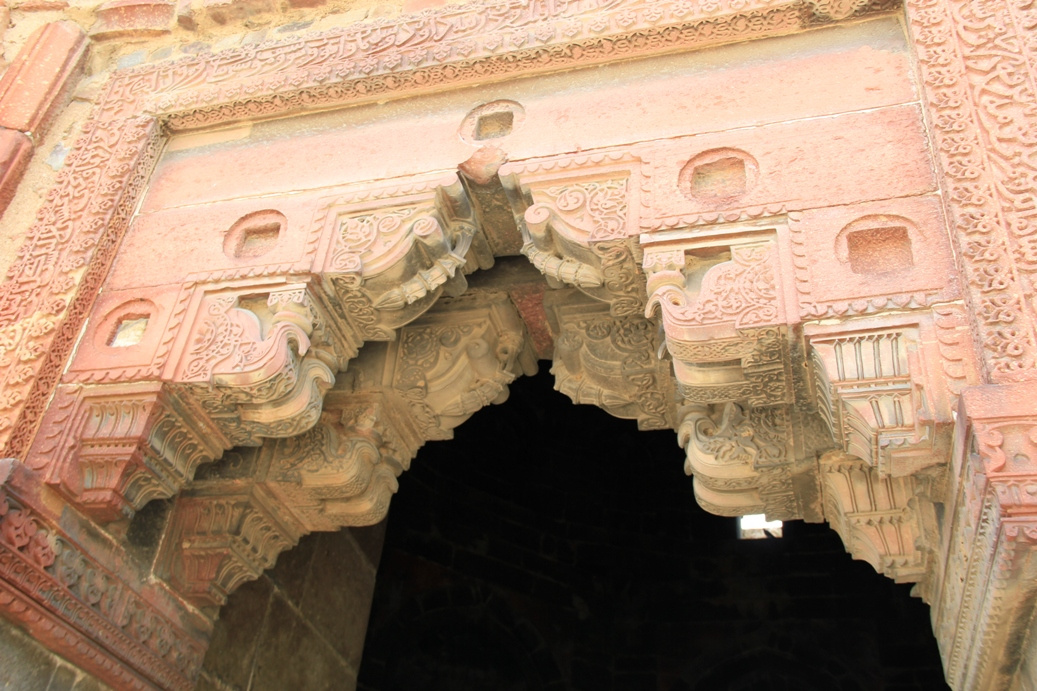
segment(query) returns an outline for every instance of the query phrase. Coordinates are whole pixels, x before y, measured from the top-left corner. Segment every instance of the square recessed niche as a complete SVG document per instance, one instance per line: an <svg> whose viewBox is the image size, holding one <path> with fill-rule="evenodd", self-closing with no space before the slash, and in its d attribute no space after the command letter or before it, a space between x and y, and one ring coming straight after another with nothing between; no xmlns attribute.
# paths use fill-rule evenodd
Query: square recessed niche
<svg viewBox="0 0 1037 691"><path fill-rule="evenodd" d="M258 257L270 251L276 245L281 229L281 223L273 222L249 228L243 232L240 245L236 254L238 258L247 258Z"/></svg>
<svg viewBox="0 0 1037 691"><path fill-rule="evenodd" d="M476 123L474 138L477 140L485 140L503 137L511 133L514 122L514 113L510 110L505 110L486 114L479 117Z"/></svg>
<svg viewBox="0 0 1037 691"><path fill-rule="evenodd" d="M138 344L142 340L148 321L148 316L134 316L121 319L115 328L107 344L112 347L126 347Z"/></svg>
<svg viewBox="0 0 1037 691"><path fill-rule="evenodd" d="M891 226L865 229L850 232L846 237L848 256L851 270L858 274L878 274L911 268L913 264L910 238L906 226Z"/></svg>
<svg viewBox="0 0 1037 691"><path fill-rule="evenodd" d="M726 157L711 162L699 164L694 167L691 182L691 193L697 197L723 198L739 196L745 194L747 190L747 175L744 161L735 157Z"/></svg>

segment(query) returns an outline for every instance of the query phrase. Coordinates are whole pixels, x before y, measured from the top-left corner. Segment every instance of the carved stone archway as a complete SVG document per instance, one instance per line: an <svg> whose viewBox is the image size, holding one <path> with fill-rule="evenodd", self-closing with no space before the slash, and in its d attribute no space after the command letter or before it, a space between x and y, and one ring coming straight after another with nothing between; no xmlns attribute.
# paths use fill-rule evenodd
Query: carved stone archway
<svg viewBox="0 0 1037 691"><path fill-rule="evenodd" d="M895 88L867 98L852 89L814 112L810 102L782 119L719 131L689 128L658 115L650 94L634 105L651 113L603 121L592 147L554 139L515 156L509 135L530 114L509 97L457 114L466 155L437 168L226 198L207 206L160 202L178 143L193 135L232 148L235 125L490 85L587 66L618 65L735 41L788 35L851 18L889 15L888 3L723 2L504 3L430 11L400 20L123 70L112 77L0 293L3 385L0 436L9 457L0 470L0 610L79 666L122 688L189 688L197 676L216 606L306 533L374 522L384 516L398 476L426 440L444 438L478 408L503 398L510 381L550 356L559 390L651 429L675 429L703 507L728 516L762 511L775 518L831 522L852 553L894 579L912 582L930 604L950 683L960 689L1010 685L1025 660L1013 641L1028 634L1033 608L1028 582L1034 568L1034 359L1027 147L1018 136L1033 120L1011 104L1032 102L1028 81L991 76L979 45L1007 32L1022 46L1023 7L976 8L944 0L907 3L908 29L923 80L915 90L908 49L888 60ZM150 500L176 497L155 564L142 564L125 550L126 523ZM990 59L1032 76L1029 47ZM520 254L532 269L492 270L498 257Z"/></svg>

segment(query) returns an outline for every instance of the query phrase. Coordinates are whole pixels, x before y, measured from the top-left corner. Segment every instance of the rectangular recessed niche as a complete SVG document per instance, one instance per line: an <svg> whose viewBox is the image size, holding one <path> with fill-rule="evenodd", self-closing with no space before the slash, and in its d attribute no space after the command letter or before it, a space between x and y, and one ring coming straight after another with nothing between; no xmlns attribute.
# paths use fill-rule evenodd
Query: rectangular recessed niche
<svg viewBox="0 0 1037 691"><path fill-rule="evenodd" d="M477 140L484 140L498 138L508 135L512 130L514 119L514 113L509 110L486 114L479 117L476 124L474 138Z"/></svg>
<svg viewBox="0 0 1037 691"><path fill-rule="evenodd" d="M907 228L901 226L871 228L850 232L846 237L850 267L853 272L859 274L875 274L906 269L913 266L911 244Z"/></svg>
<svg viewBox="0 0 1037 691"><path fill-rule="evenodd" d="M148 321L148 317L130 316L120 320L107 344L112 347L125 347L138 344L142 340Z"/></svg>
<svg viewBox="0 0 1037 691"><path fill-rule="evenodd" d="M744 160L734 157L726 157L710 162L695 166L692 177L691 186L691 191L694 196L720 198L737 196L745 194L747 190L747 178Z"/></svg>

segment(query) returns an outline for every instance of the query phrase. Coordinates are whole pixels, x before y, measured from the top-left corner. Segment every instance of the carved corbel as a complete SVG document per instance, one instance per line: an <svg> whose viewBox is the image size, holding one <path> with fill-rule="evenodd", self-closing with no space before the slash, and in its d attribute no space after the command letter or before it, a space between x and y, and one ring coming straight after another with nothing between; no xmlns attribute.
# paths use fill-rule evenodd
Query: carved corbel
<svg viewBox="0 0 1037 691"><path fill-rule="evenodd" d="M910 322L887 318L844 323L838 326L810 325L806 329L815 379L819 410L833 435L845 452L862 459L877 470L880 477L903 477L946 462L950 454L952 431L952 385L945 373L935 370L946 349L941 333L931 334L933 328L927 316Z"/></svg>
<svg viewBox="0 0 1037 691"><path fill-rule="evenodd" d="M44 472L45 481L60 488L85 513L101 523L132 517L135 511L154 498L172 495L189 481L197 467L214 459L229 445L225 437L185 400L155 381L102 386L64 385L59 388L46 421L30 452L27 464Z"/></svg>
<svg viewBox="0 0 1037 691"><path fill-rule="evenodd" d="M318 419L324 394L334 381L333 371L340 369L357 350L325 306L312 297L306 285L280 284L216 289L206 284L185 290L181 299L186 327L161 334L160 325L148 325L155 314L148 313L136 320L144 324L142 337L161 353L153 364L116 374L112 383L88 370L70 374L60 390L28 455L27 464L42 471L46 480L75 502L80 509L102 523L129 517L151 499L172 496L189 482L196 468L234 445L258 445L262 438L291 436L311 427ZM93 334L89 358L118 357L120 348ZM136 345L125 349L134 358Z"/></svg>
<svg viewBox="0 0 1037 691"><path fill-rule="evenodd" d="M318 266L344 319L355 327L364 340L393 340L395 328L410 322L424 312L443 294L455 296L463 293L467 285L464 276L477 226L475 215L464 188L455 174L417 192L394 195L375 203L332 199L321 211L329 244Z"/></svg>
<svg viewBox="0 0 1037 691"><path fill-rule="evenodd" d="M868 562L878 572L900 582L916 582L925 578L928 562L927 553L919 545L923 532L917 509L915 478L909 477L882 477L877 470L858 458L838 450L822 455L820 466L824 496L825 515L831 526L840 536L846 548L854 557Z"/></svg>
<svg viewBox="0 0 1037 691"><path fill-rule="evenodd" d="M334 391L318 425L293 438L267 440L261 448L232 450L219 461L202 469L192 486L176 498L156 569L180 594L198 606L221 606L232 591L272 566L280 552L293 546L301 536L316 531L334 531L346 526L372 525L384 518L398 485L396 478L407 466L423 440L405 416L406 401L379 393L350 396Z"/></svg>
<svg viewBox="0 0 1037 691"><path fill-rule="evenodd" d="M257 446L262 438L293 436L313 426L319 418L323 396L335 381L334 371L342 368L355 351L349 349L349 343L335 338L335 324L328 309L302 285L269 288L257 287L232 293L205 294L201 299L198 312L205 315L192 331L187 351L173 372L172 378L179 390L199 401L209 417L235 446Z"/></svg>
<svg viewBox="0 0 1037 691"><path fill-rule="evenodd" d="M734 242L723 237L698 240L692 237L668 239L654 246L648 237L644 260L650 294L646 315L659 312L681 394L690 403L705 404L744 400L754 406L792 403L793 397L789 335L777 269L776 246L772 237L752 237Z"/></svg>
<svg viewBox="0 0 1037 691"><path fill-rule="evenodd" d="M391 385L408 403L425 439L431 440L452 438L452 430L485 405L504 402L508 394L508 386L518 375L536 373L536 358L526 338L523 322L505 295L493 293L468 296L439 305L436 309L402 329L397 342L389 346L386 355L394 364Z"/></svg>
<svg viewBox="0 0 1037 691"><path fill-rule="evenodd" d="M617 317L611 315L607 305L584 296L572 289L546 292L544 301L551 329L555 335L554 358L551 371L555 378L555 389L569 397L574 403L597 405L616 417L637 420L640 429L673 429L676 424L676 398L668 360L656 357L661 345L657 325L641 316Z"/></svg>
<svg viewBox="0 0 1037 691"><path fill-rule="evenodd" d="M280 498L306 532L336 530L342 527L371 525L383 519L387 513L390 501L398 486L396 478L409 467L412 459L425 440L408 416L409 403L384 386L376 389L349 393L339 389L330 393L321 424L303 435L266 444L259 452L258 464L264 469L264 484Z"/></svg>
<svg viewBox="0 0 1037 691"><path fill-rule="evenodd" d="M788 520L802 517L804 512L796 495L790 458L793 449L790 413L783 407L754 408L746 410L734 402L712 406L690 406L683 410L677 438L686 453L685 472L694 476L695 498L703 508L717 515L734 516L763 513L773 520Z"/></svg>
<svg viewBox="0 0 1037 691"><path fill-rule="evenodd" d="M229 594L246 581L253 580L274 564L279 554L297 543L304 532L285 511L278 498L250 478L239 478L235 481L204 482L177 496L156 567L156 573L185 598L197 606L222 606ZM238 459L232 459L227 462L233 465Z"/></svg>
<svg viewBox="0 0 1037 691"><path fill-rule="evenodd" d="M525 341L522 322L504 294L474 295L442 304L405 328L395 342L368 344L328 394L318 425L287 439L267 439L259 449L238 449L200 470L193 484L176 499L156 570L183 596L199 606L221 605L233 589L273 565L278 554L307 533L376 523L385 516L400 473L407 469L418 449L427 440L449 438L452 429L484 405L505 399L508 385L518 374L535 372L535 359Z"/></svg>
<svg viewBox="0 0 1037 691"><path fill-rule="evenodd" d="M638 204L633 179L636 162L617 154L600 156L596 159L565 159L510 164L501 169L513 191L512 204L523 239L521 251L546 278L550 287L574 286L592 298L609 304L611 316L624 317L641 314L646 298L640 267L640 248L636 241Z"/></svg>

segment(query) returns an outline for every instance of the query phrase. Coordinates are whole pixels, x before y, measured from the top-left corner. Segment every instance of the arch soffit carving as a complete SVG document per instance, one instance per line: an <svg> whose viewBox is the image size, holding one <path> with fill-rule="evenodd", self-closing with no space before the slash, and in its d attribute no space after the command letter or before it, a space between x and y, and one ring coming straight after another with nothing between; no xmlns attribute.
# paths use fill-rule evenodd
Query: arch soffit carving
<svg viewBox="0 0 1037 691"><path fill-rule="evenodd" d="M415 93L428 87L416 64L403 61L398 73L409 77L398 81L386 78L395 68L385 68L402 51L393 51L375 59L367 78L343 73L321 86L305 86L312 76L312 85L320 81L303 69L301 87L280 100L274 94L284 95L285 74L273 75L262 84L259 94L248 102L236 100L242 84L231 75L213 93L198 86L212 70L219 69L218 60L194 59L195 75L179 85L168 81L170 73L161 73L162 66L127 71L115 77L71 157L56 192L41 212L41 225L57 219L75 182L73 176L84 171L101 171L99 178L107 186L95 185L85 192L95 200L88 213L73 217L73 232L84 241L75 251L83 255L78 264L89 266L85 273L65 273L71 279L41 284L26 270L26 260L16 264L0 300L0 324L26 327L36 315L44 315L46 326L23 330L27 337L14 347L35 348L47 354L39 364L5 380L5 391L12 391L6 427L0 431L12 452L22 450L31 438L45 398L55 382L54 363L60 363L67 354L71 342L66 334L76 333L104 273L120 234L153 163L160 143L160 122L171 130L193 128L245 118L289 112L311 102L330 104L353 102L391 91ZM670 315L667 333L684 333L685 339L673 338L672 343L694 344L687 316L671 308L688 306L662 300L657 288L669 284L661 278L647 298L648 304L657 304ZM792 17L791 5L748 10L779 19L756 35L771 35L802 28L804 19ZM636 30L688 24L692 19L663 14L659 21L637 15L632 24L625 24L618 12L608 15L611 27L635 26ZM491 65L499 62L493 48L483 45L484 56L458 58L470 75L475 73L474 64ZM98 162L90 158L91 149L100 146L117 152L115 159ZM38 252L42 230L38 227L27 245L26 256ZM60 246L51 261L64 264L73 251L67 246ZM709 430L723 429L725 422L716 418L716 411L694 413L711 418ZM750 267L755 260L752 248L745 248L740 264ZM550 232L564 237L565 218L556 219ZM261 73L269 57L260 55L251 63L256 73ZM666 47L702 45L696 38L685 38ZM291 52L293 43L278 47L266 46L263 50ZM38 299L24 300L25 296L43 285ZM542 39L543 50L564 44ZM142 85L149 85L149 95L139 100L134 94L143 92ZM724 406L729 419L737 419L737 414L721 400ZM828 392L836 398L845 394L833 385ZM461 56L462 49L452 45L453 57ZM564 67L564 59L545 68ZM465 76L458 76L452 83L464 83ZM589 64L598 59L593 54L584 61ZM618 32L613 36L630 35L633 31ZM333 37L322 37L316 40L333 42ZM98 180L96 174L83 179ZM143 117L140 112L158 113ZM350 86L337 92L335 87ZM501 26L515 27L505 21ZM578 286L593 289L599 286Z"/></svg>

